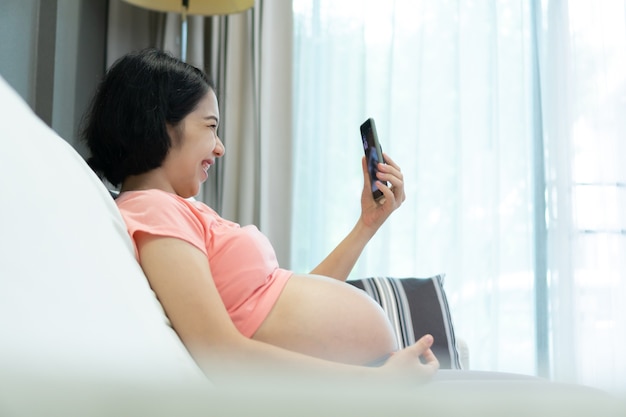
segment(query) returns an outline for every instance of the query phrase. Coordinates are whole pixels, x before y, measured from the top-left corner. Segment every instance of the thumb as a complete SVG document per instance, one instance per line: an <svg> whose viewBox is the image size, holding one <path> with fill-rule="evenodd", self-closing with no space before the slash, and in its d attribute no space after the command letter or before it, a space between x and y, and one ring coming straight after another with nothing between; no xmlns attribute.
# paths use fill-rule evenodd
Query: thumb
<svg viewBox="0 0 626 417"><path fill-rule="evenodd" d="M433 336L429 334L427 334L423 336L418 340L411 346L412 350L418 355L421 355L433 346L434 340Z"/></svg>
<svg viewBox="0 0 626 417"><path fill-rule="evenodd" d="M413 346L415 350L415 354L423 359L423 364L433 373L439 368L439 364L438 360L431 349L434 342L433 335L427 334L418 340Z"/></svg>

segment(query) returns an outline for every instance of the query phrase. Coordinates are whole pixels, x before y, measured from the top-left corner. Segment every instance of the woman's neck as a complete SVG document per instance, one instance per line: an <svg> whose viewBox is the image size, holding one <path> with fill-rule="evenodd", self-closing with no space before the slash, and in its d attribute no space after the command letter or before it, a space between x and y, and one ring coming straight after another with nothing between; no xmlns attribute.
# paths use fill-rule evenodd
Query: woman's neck
<svg viewBox="0 0 626 417"><path fill-rule="evenodd" d="M153 189L158 189L172 193L176 192L167 180L161 175L159 168L158 168L145 173L137 175L132 175L126 178L123 182L120 191L121 192L144 190Z"/></svg>

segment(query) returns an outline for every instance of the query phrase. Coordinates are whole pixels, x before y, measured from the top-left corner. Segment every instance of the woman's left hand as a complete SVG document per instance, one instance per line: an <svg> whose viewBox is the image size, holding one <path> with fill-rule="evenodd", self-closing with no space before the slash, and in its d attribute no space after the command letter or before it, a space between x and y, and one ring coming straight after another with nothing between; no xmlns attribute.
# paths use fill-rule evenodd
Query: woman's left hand
<svg viewBox="0 0 626 417"><path fill-rule="evenodd" d="M362 158L362 166L364 178L364 187L362 192L361 201L362 212L361 219L367 227L378 229L390 215L394 211L404 202L406 198L404 188L403 175L400 168L385 152L383 155L386 163L379 163L377 176L379 181L375 184L384 195L377 201L373 199L369 176L365 157ZM385 182L389 182L390 186L385 185Z"/></svg>

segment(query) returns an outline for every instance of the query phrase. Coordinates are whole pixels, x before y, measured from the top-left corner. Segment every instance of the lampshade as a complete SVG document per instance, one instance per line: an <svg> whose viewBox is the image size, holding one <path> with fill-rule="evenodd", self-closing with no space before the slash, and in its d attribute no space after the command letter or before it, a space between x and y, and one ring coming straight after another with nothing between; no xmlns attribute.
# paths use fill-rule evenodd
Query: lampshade
<svg viewBox="0 0 626 417"><path fill-rule="evenodd" d="M164 12L173 12L180 13L183 8L183 3L187 3L187 8L186 13L192 15L221 15L242 12L254 6L254 0L163 0L125 0L126 2L146 9Z"/></svg>

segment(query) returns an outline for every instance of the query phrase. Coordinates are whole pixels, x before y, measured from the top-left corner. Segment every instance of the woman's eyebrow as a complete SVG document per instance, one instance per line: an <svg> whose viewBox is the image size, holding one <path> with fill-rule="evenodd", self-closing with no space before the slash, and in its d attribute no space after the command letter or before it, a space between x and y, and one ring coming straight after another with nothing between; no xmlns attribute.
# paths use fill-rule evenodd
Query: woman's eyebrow
<svg viewBox="0 0 626 417"><path fill-rule="evenodd" d="M206 115L203 119L208 121L209 120L216 120L214 121L219 122L219 118L218 120L217 116L211 115L207 116Z"/></svg>

